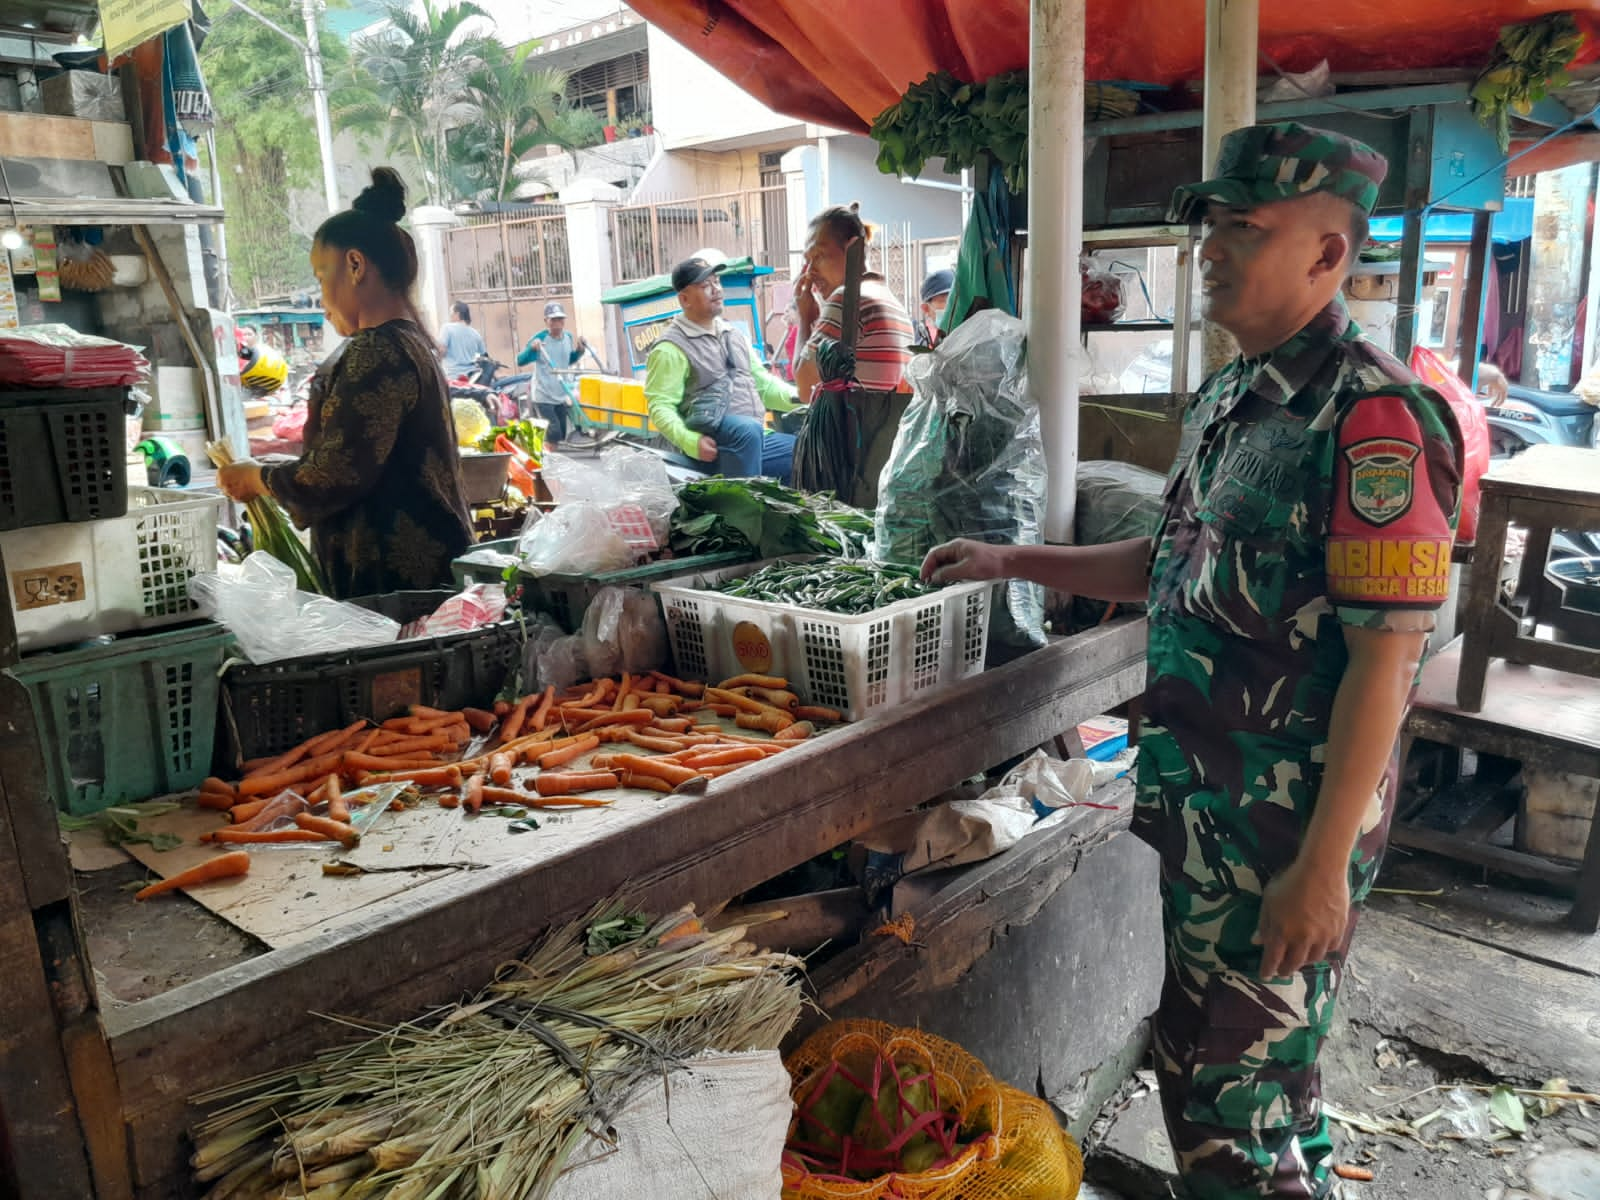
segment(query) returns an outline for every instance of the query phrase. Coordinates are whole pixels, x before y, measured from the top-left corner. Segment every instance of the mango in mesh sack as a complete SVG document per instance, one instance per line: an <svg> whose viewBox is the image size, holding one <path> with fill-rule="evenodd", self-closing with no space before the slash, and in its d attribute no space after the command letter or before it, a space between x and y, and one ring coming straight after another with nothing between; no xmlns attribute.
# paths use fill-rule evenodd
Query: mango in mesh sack
<svg viewBox="0 0 1600 1200"><path fill-rule="evenodd" d="M831 1023L807 1040L787 1061L795 1107L783 1161L783 1200L1073 1200L1084 1178L1081 1154L1043 1101L997 1081L980 1062L953 1043L923 1033L868 1021Z"/></svg>

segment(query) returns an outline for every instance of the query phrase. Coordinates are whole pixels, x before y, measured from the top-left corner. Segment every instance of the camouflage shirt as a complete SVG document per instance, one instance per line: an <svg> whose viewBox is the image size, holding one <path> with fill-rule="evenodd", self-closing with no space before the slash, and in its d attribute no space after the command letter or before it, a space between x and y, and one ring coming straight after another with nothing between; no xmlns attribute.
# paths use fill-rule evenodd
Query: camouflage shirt
<svg viewBox="0 0 1600 1200"><path fill-rule="evenodd" d="M1148 667L1135 830L1161 853L1167 879L1182 878L1196 894L1255 893L1294 857L1319 788L1334 698L1348 663L1342 624L1379 629L1431 629L1433 612L1446 598L1460 475L1460 436L1449 408L1397 360L1365 341L1338 298L1293 339L1262 357L1235 360L1207 381L1188 413L1151 559ZM1363 831L1381 826L1381 795ZM1364 859L1376 859L1362 845L1356 852L1357 885Z"/></svg>

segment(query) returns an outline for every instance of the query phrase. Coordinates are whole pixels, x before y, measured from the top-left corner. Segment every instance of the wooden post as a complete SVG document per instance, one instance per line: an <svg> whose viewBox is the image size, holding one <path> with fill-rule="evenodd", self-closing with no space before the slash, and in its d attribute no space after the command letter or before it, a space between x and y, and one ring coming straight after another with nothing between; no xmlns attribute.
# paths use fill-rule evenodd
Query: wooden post
<svg viewBox="0 0 1600 1200"><path fill-rule="evenodd" d="M1254 124L1256 117L1257 64L1259 40L1259 0L1207 0L1204 92L1203 157L1202 178L1210 178L1214 172L1222 139L1230 132ZM1230 334L1209 322L1202 325L1202 372L1209 374L1229 362L1237 348ZM1173 379L1173 393L1187 391L1187 380Z"/></svg>
<svg viewBox="0 0 1600 1200"><path fill-rule="evenodd" d="M1029 357L1028 385L1039 406L1048 473L1044 537L1047 542L1065 545L1073 540L1079 443L1079 399L1077 361L1081 331L1081 278L1078 264L1082 251L1086 17L1085 0L1032 0L1030 11L1029 132L1029 272L1024 285L1023 310L1027 324Z"/></svg>
<svg viewBox="0 0 1600 1200"><path fill-rule="evenodd" d="M1404 216L1403 220L1396 323L1394 328L1393 353L1403 362L1408 361L1416 340L1422 291L1425 274L1424 243L1431 164L1432 114L1430 109L1419 107L1411 111L1407 161L1405 165Z"/></svg>
<svg viewBox="0 0 1600 1200"><path fill-rule="evenodd" d="M1476 389L1479 354L1488 290L1489 271L1493 270L1491 230L1493 214L1485 210L1474 213L1472 234L1463 284L1462 301L1457 350L1458 373L1469 388Z"/></svg>

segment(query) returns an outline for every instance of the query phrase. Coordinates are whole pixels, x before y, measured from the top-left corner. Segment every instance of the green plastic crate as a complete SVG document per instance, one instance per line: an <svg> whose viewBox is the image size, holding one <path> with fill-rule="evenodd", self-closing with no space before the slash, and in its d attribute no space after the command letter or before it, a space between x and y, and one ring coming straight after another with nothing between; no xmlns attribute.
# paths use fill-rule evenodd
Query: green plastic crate
<svg viewBox="0 0 1600 1200"><path fill-rule="evenodd" d="M479 583L503 583L503 569L464 560L473 552L486 550L514 555L519 541L518 536L480 542L464 555L452 562L452 573L458 591Z"/></svg>
<svg viewBox="0 0 1600 1200"><path fill-rule="evenodd" d="M115 805L194 788L208 775L212 758L221 671L228 634L223 627L209 622L176 630L124 637L109 645L29 656L10 669L30 693L44 751L50 793L59 809L74 814L90 814Z"/></svg>
<svg viewBox="0 0 1600 1200"><path fill-rule="evenodd" d="M608 587L627 587L648 588L652 585L676 578L753 561L753 555L743 552L729 552L662 559L637 567L587 578L561 575L533 576L521 571L520 578L524 589L522 603L524 609L548 613L567 633L575 633L581 627L587 607L601 589Z"/></svg>

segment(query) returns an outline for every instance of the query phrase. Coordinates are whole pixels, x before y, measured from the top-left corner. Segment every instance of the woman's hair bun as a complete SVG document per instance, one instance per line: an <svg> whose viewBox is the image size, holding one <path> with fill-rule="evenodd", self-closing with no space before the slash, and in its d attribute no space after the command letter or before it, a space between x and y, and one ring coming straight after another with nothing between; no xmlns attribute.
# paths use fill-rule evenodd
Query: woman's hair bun
<svg viewBox="0 0 1600 1200"><path fill-rule="evenodd" d="M406 215L406 188L398 173L389 167L375 167L371 173L371 184L359 194L352 203L352 209L387 222L397 223Z"/></svg>

